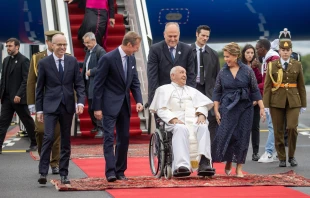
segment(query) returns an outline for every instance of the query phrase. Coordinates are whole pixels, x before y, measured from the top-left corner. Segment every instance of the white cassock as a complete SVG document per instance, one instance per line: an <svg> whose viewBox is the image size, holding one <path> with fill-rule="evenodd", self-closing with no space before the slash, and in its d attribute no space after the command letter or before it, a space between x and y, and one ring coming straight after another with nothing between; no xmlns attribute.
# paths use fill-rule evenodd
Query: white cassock
<svg viewBox="0 0 310 198"><path fill-rule="evenodd" d="M154 98L150 107L150 111L157 114L166 124L165 129L173 132L172 142L173 152L173 158L172 171L173 171L181 166L187 167L190 171L192 168L196 169L197 167L192 167L191 161L199 162L201 155L202 155L211 160L211 155L210 134L208 128L208 121L206 118L206 124L196 124L198 118L197 115L203 113L207 119L208 112L213 106L213 101L194 88L187 86L180 86L177 84L172 82L171 84L164 85L157 88ZM171 119L177 118L186 124L168 124Z"/></svg>

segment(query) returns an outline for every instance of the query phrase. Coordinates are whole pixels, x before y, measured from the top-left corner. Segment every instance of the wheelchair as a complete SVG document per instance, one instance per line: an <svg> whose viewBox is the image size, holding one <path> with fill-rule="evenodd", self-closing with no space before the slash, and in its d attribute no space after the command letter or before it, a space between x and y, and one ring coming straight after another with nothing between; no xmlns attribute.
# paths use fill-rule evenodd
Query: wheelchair
<svg viewBox="0 0 310 198"><path fill-rule="evenodd" d="M172 132L166 131L165 130L165 123L159 118L155 117L156 125L156 131L151 136L149 146L149 159L150 167L152 174L158 178L161 178L163 175L166 179L170 179L172 176L172 163L173 159L172 144Z"/></svg>

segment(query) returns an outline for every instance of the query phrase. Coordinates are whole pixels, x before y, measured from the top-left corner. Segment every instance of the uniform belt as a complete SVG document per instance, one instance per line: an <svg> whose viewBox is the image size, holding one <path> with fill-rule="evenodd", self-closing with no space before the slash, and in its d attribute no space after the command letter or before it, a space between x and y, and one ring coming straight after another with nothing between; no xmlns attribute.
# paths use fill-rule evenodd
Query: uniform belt
<svg viewBox="0 0 310 198"><path fill-rule="evenodd" d="M281 82L280 87L284 88L288 88L297 87L297 83L282 83ZM279 85L277 83L273 83L273 87L277 87Z"/></svg>

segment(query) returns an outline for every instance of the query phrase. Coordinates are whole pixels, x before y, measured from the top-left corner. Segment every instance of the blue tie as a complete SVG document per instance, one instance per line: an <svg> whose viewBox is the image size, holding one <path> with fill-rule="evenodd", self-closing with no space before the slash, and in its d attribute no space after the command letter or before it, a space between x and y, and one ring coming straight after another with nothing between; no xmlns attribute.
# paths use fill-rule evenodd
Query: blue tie
<svg viewBox="0 0 310 198"><path fill-rule="evenodd" d="M129 56L128 55L124 56L126 57L126 60L123 68L124 70L125 84L127 81L127 72L129 60Z"/></svg>
<svg viewBox="0 0 310 198"><path fill-rule="evenodd" d="M64 71L63 73L63 67L61 63L61 59L59 59L59 63L58 68L59 66L59 71L61 82L63 81L63 75ZM62 101L60 101L64 104L65 104L65 100L63 90L62 88Z"/></svg>
<svg viewBox="0 0 310 198"><path fill-rule="evenodd" d="M171 57L173 62L174 62L175 58L173 52L175 48L174 47L170 47L169 51L170 50Z"/></svg>
<svg viewBox="0 0 310 198"><path fill-rule="evenodd" d="M63 67L61 63L61 59L59 59L59 72L61 81L62 83L63 77Z"/></svg>

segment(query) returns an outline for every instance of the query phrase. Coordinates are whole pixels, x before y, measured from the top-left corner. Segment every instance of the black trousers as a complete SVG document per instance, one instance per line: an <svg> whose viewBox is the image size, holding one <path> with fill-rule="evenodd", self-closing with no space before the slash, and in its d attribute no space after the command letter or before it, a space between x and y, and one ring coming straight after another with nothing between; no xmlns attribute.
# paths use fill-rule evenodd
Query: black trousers
<svg viewBox="0 0 310 198"><path fill-rule="evenodd" d="M41 152L39 167L39 173L42 175L47 175L49 167L52 146L54 142L54 136L56 124L59 121L60 126L61 138L60 160L59 161L59 170L60 176L67 176L68 174L69 161L71 152L70 135L71 137L71 128L73 116L74 114L67 112L65 105L64 106L61 102L58 108L54 113L44 113L44 134Z"/></svg>
<svg viewBox="0 0 310 198"><path fill-rule="evenodd" d="M124 176L124 173L127 168L127 155L129 143L129 132L130 116L126 100L124 100L120 111L118 115L114 116L104 115L103 119L104 137L104 145L103 143L104 151L104 155L106 163L106 167L105 172L106 177L113 176ZM113 148L114 140L114 128L116 128L116 144L115 149Z"/></svg>
<svg viewBox="0 0 310 198"><path fill-rule="evenodd" d="M254 113L252 126L251 139L253 151L253 153L257 153L259 152L260 136L260 109L259 105L255 105L254 108Z"/></svg>
<svg viewBox="0 0 310 198"><path fill-rule="evenodd" d="M210 137L211 145L214 139L217 125L217 122L215 116L214 110L212 107L212 109L208 111L208 118L207 118L209 123L208 128L210 133ZM199 91L205 95L206 95L205 92L205 85L200 85L202 84L198 83L197 82L196 89ZM211 97L210 99L212 99Z"/></svg>
<svg viewBox="0 0 310 198"><path fill-rule="evenodd" d="M2 147L7 131L11 123L14 113L15 112L16 112L24 125L26 129L31 143L30 144L30 148L31 146L35 146L37 145L35 135L34 128L35 130L35 125L34 121L29 112L27 104L18 104L12 103L8 97L4 97L3 99L2 97L2 102L0 120L0 146Z"/></svg>

